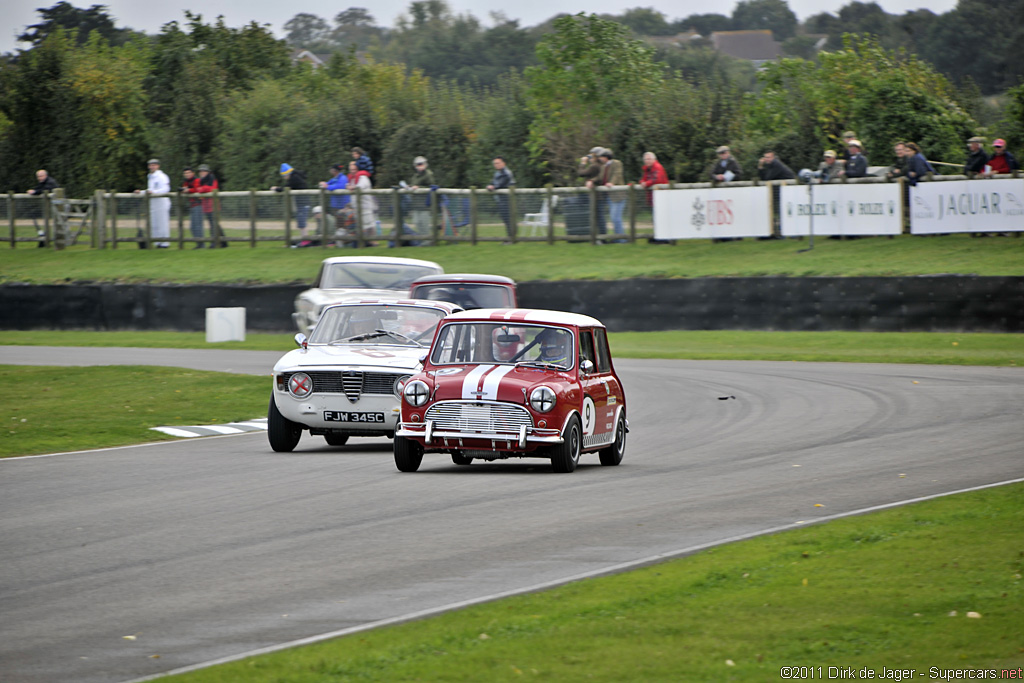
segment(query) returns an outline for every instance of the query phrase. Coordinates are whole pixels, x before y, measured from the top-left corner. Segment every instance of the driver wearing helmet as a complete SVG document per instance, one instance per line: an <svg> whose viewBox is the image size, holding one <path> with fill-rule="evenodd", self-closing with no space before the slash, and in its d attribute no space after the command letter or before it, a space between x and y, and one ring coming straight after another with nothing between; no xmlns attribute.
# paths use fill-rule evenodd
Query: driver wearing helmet
<svg viewBox="0 0 1024 683"><path fill-rule="evenodd" d="M565 332L552 329L547 329L540 334L540 343L541 351L538 360L542 362L565 366L569 366L569 335Z"/></svg>

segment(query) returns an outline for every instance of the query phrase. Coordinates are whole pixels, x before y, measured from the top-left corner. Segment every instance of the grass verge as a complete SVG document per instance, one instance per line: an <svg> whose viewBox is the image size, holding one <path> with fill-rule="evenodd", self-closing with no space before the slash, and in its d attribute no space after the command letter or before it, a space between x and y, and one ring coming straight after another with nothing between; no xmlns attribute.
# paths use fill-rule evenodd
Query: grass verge
<svg viewBox="0 0 1024 683"><path fill-rule="evenodd" d="M374 630L310 646L226 664L169 679L183 683L372 681L778 681L783 667L814 667L793 679L829 678L829 667L850 667L859 680L869 668L877 679L950 679L949 671L990 670L1004 679L1024 665L1024 545L1020 531L1024 521L1024 485L1014 485L939 499L719 547L686 558L619 575L583 581L541 593L514 597L403 625Z"/></svg>
<svg viewBox="0 0 1024 683"><path fill-rule="evenodd" d="M249 419L266 414L270 387L269 378L181 369L135 366L68 368L0 365L0 384L8 388L0 399L0 457L80 450L174 439L149 428L166 425L216 424ZM15 391L14 387L25 387L28 391Z"/></svg>
<svg viewBox="0 0 1024 683"><path fill-rule="evenodd" d="M521 243L510 246L488 243L392 249L382 247L362 250L359 255L381 254L438 261L448 272L489 272L509 276L519 281L582 279L609 280L638 277L663 278L777 276L884 276L941 274L1024 275L1024 240L1011 237L970 238L967 234L931 237L905 236L848 241L818 240L812 252L798 253L807 243L799 240L747 240L714 244L707 240L683 240L674 245L653 245L648 243L599 245L559 243ZM241 246L220 250L186 250L92 249L77 246L60 252L34 248L0 249L0 283L20 282L37 284L88 281L116 282L229 283L283 283L312 281L322 258L354 253L344 249L290 249L279 246L261 245L255 248Z"/></svg>
<svg viewBox="0 0 1024 683"><path fill-rule="evenodd" d="M820 332L683 331L611 333L609 337L615 358L645 358L723 360L766 360L1024 366L1024 336L1017 334L978 333L888 333ZM71 347L84 346L221 349L279 351L283 353L294 348L293 334L247 334L246 342L205 343L205 333L143 332L23 331L0 331L0 345L47 345Z"/></svg>

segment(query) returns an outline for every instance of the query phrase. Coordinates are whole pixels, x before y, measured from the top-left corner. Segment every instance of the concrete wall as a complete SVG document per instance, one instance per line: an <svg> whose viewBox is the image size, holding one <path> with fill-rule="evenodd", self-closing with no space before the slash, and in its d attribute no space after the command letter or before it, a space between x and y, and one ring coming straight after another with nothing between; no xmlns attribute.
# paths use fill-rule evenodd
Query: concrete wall
<svg viewBox="0 0 1024 683"><path fill-rule="evenodd" d="M882 278L715 278L660 280L529 282L518 285L522 306L582 312L602 320L612 331L686 329L1024 332L1024 277L937 276ZM34 286L13 284L0 285L0 329L204 330L206 307L246 307L249 331L291 331L292 299L309 285L215 286L86 284Z"/></svg>

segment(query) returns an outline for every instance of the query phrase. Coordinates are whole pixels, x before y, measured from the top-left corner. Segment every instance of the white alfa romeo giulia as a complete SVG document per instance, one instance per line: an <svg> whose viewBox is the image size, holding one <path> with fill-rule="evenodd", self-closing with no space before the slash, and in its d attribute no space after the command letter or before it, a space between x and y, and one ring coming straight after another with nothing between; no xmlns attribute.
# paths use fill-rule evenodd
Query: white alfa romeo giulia
<svg viewBox="0 0 1024 683"><path fill-rule="evenodd" d="M284 355L274 366L272 394L268 410L268 434L271 447L277 452L290 452L297 446L303 430L324 437L329 445L342 446L352 436L393 436L400 414L400 399L404 383L417 369L428 350L436 328L444 316L463 309L446 301L355 299L325 308L309 339L300 333L295 336L300 347Z"/></svg>

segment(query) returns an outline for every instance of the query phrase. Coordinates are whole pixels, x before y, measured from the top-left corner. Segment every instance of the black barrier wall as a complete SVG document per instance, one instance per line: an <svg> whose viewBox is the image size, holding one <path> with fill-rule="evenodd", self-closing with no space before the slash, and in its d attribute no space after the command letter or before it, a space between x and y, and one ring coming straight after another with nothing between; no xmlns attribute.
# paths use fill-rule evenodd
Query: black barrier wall
<svg viewBox="0 0 1024 683"><path fill-rule="evenodd" d="M689 330L948 331L1024 332L1024 277L929 276L886 278L723 278L598 281L525 282L518 285L521 306L569 311L595 316L613 331ZM263 286L214 286L85 284L36 286L11 284L0 286L0 329L22 330L37 329L152 330L204 331L206 307L245 307L247 330L268 332L293 331L291 316L295 296L309 286L304 284Z"/></svg>

